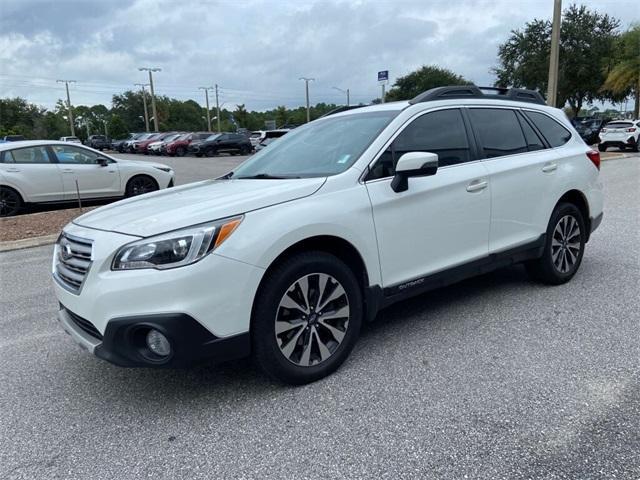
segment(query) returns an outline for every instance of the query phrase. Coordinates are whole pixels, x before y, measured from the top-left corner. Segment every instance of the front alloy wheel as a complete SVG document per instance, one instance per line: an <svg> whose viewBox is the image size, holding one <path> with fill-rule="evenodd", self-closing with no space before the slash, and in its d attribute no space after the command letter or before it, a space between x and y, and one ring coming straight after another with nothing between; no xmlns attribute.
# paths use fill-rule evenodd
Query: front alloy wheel
<svg viewBox="0 0 640 480"><path fill-rule="evenodd" d="M254 304L251 331L253 356L256 363L268 374L280 382L292 384L303 384L315 381L332 373L345 361L357 340L363 315L363 304L361 287L353 271L341 260L330 253L318 251L310 251L294 254L272 267L263 280Z"/></svg>
<svg viewBox="0 0 640 480"><path fill-rule="evenodd" d="M128 182L126 190L126 196L130 197L139 195L147 193L158 190L158 186L154 179L145 175L140 175L134 177Z"/></svg>
<svg viewBox="0 0 640 480"><path fill-rule="evenodd" d="M303 367L320 364L330 358L342 342L349 326L349 303L344 287L333 277L324 273L313 273L300 278L291 285L280 301L275 321L275 331L276 341L281 352L288 361Z"/></svg>

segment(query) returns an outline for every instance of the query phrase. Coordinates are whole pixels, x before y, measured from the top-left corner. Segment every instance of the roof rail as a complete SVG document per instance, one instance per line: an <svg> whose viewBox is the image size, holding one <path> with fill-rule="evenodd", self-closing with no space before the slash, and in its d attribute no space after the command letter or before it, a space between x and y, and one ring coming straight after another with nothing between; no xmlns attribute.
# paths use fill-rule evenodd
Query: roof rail
<svg viewBox="0 0 640 480"><path fill-rule="evenodd" d="M539 92L533 90L513 88L495 87L479 87L475 85L463 85L459 86L446 86L434 88L426 91L418 95L409 101L410 104L421 103L431 101L440 100L470 98L476 98L498 100L507 100L525 102L540 104L546 104L545 100Z"/></svg>
<svg viewBox="0 0 640 480"><path fill-rule="evenodd" d="M324 114L319 118L321 118L339 113L363 107L367 105L351 105L349 106L341 106L334 109Z"/></svg>

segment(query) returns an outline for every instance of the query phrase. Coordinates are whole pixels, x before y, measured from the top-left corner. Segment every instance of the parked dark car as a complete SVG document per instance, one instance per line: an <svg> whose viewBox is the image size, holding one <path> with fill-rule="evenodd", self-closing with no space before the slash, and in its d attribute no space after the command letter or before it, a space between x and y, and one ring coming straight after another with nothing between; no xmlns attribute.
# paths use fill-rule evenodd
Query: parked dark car
<svg viewBox="0 0 640 480"><path fill-rule="evenodd" d="M128 147L127 143L140 137L146 133L130 133L126 138L112 141L111 146L112 150L118 151L120 153L125 153L125 151Z"/></svg>
<svg viewBox="0 0 640 480"><path fill-rule="evenodd" d="M209 132L193 132L191 133L186 133L178 138L161 146L161 154L171 156L176 156L181 157L186 155L192 142L201 142L215 133Z"/></svg>
<svg viewBox="0 0 640 480"><path fill-rule="evenodd" d="M111 143L109 139L104 135L90 135L85 143L85 145L97 150L103 151L103 150L111 148Z"/></svg>
<svg viewBox="0 0 640 480"><path fill-rule="evenodd" d="M203 155L209 157L217 155L221 153L228 153L232 155L238 155L236 154L246 155L252 152L252 146L248 136L235 133L221 133L210 136L202 142L192 142L189 148L189 152L199 157Z"/></svg>
<svg viewBox="0 0 640 480"><path fill-rule="evenodd" d="M610 121L610 119L589 117L584 117L580 118L576 117L572 122L576 130L584 141L589 145L593 145L599 143L599 134L603 126Z"/></svg>
<svg viewBox="0 0 640 480"><path fill-rule="evenodd" d="M22 135L8 135L2 138L6 142L21 141L25 140L25 137Z"/></svg>

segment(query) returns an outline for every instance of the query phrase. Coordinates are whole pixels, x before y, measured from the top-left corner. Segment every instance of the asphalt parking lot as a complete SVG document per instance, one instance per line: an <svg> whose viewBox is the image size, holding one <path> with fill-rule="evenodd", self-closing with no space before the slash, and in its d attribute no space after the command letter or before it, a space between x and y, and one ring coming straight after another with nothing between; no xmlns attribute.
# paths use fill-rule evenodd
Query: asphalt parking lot
<svg viewBox="0 0 640 480"><path fill-rule="evenodd" d="M222 155L214 157L178 157L158 156L134 154L123 154L108 152L114 157L123 159L155 162L162 163L172 167L176 173L175 181L176 185L180 185L210 178L215 178L229 172L248 157L246 156L240 156Z"/></svg>
<svg viewBox="0 0 640 480"><path fill-rule="evenodd" d="M176 371L120 369L90 356L62 332L55 319L57 307L49 273L51 246L0 254L0 478L42 479L61 478L333 478L640 479L640 156L603 162L606 201L604 221L588 245L581 269L571 283L553 288L531 283L521 267L508 268L409 300L382 312L375 323L367 327L351 357L337 374L314 384L297 388L277 386L260 375L248 361ZM179 176L190 177L183 164L202 172L200 162L227 161L220 159L164 159L162 163L180 162Z"/></svg>

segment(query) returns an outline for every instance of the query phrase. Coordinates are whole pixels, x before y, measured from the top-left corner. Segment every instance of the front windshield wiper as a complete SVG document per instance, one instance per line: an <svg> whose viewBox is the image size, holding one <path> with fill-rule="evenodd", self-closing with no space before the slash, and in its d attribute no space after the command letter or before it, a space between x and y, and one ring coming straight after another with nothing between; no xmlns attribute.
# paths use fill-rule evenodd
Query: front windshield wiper
<svg viewBox="0 0 640 480"><path fill-rule="evenodd" d="M232 177L234 179L298 179L303 177L297 176L285 176L273 175L266 173L261 173L257 174L248 176L244 176Z"/></svg>

